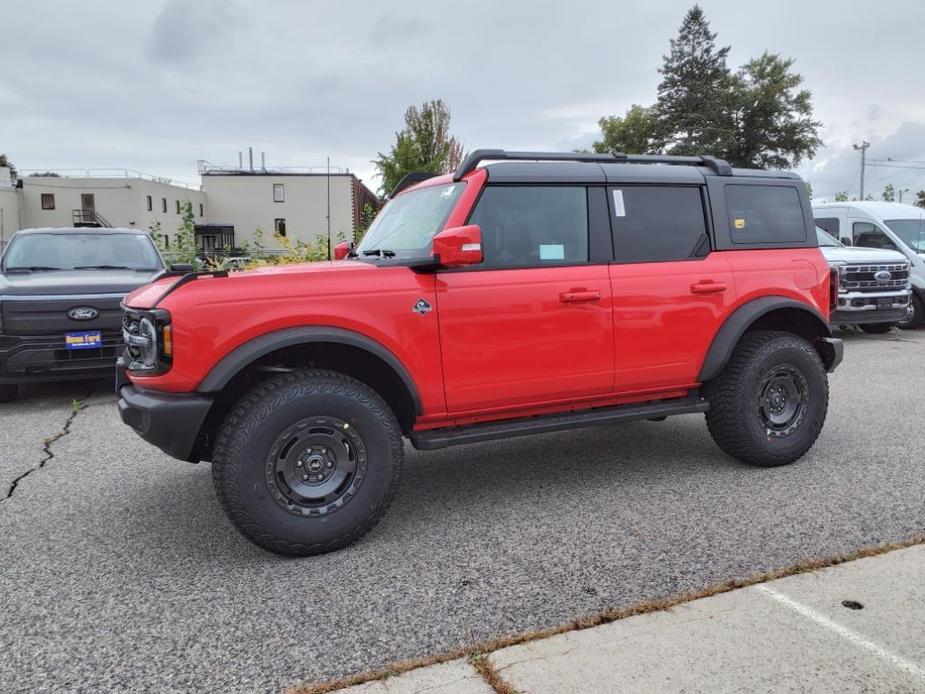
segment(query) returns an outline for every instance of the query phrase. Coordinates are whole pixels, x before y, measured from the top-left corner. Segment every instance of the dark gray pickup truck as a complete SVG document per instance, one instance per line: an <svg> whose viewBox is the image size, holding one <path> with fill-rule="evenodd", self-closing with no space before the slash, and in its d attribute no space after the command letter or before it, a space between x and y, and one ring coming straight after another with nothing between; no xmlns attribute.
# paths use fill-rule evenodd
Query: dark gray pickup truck
<svg viewBox="0 0 925 694"><path fill-rule="evenodd" d="M116 360L123 350L121 331L122 312L120 304L125 294L149 282L164 270L164 262L147 233L136 229L85 228L46 228L21 230L12 237L0 258L0 402L16 399L19 385L30 382L101 378L112 375Z"/></svg>

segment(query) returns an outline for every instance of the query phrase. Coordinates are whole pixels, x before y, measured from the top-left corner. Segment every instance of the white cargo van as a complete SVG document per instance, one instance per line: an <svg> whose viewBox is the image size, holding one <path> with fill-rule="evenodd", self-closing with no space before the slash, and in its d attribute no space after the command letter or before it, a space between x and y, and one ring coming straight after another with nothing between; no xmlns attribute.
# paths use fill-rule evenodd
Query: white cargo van
<svg viewBox="0 0 925 694"><path fill-rule="evenodd" d="M911 205L889 202L866 201L813 204L812 209L816 225L846 245L873 248L898 250L909 260L913 297L904 320L897 324L906 329L920 327L925 321L925 209Z"/></svg>

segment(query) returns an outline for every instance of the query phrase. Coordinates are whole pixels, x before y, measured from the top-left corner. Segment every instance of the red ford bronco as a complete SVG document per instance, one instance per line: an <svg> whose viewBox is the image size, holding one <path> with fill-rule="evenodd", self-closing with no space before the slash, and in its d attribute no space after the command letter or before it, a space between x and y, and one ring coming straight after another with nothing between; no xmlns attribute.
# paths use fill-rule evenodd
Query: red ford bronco
<svg viewBox="0 0 925 694"><path fill-rule="evenodd" d="M795 462L813 445L825 421L828 398L827 375L842 359L842 341L832 337L826 318L838 297L838 280L818 249L811 208L802 180L790 173L735 169L712 157L593 155L479 150L469 155L453 175L405 177L356 249L339 248L336 262L276 267L229 275L221 272L166 276L127 296L123 335L127 346L117 382L121 418L147 440L179 460L211 462L217 496L234 525L255 544L281 554L312 555L353 543L377 523L395 494L402 466L405 436L419 450L571 428L702 412L720 449L748 465L773 466Z"/></svg>

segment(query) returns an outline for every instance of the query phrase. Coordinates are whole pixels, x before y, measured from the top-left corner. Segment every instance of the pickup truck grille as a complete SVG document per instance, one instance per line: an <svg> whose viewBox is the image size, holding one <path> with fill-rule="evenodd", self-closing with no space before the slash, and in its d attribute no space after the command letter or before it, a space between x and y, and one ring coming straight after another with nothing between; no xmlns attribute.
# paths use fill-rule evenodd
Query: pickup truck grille
<svg viewBox="0 0 925 694"><path fill-rule="evenodd" d="M896 264L872 265L848 265L842 275L841 281L843 288L849 291L888 291L894 289L903 290L909 282L909 264ZM882 272L890 273L890 278L885 280L877 280L876 275Z"/></svg>

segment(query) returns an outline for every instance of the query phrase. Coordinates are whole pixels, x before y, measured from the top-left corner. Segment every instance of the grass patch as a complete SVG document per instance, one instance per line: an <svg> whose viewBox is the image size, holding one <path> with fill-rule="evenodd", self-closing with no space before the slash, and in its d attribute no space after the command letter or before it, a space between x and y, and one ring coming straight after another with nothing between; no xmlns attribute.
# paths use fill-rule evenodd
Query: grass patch
<svg viewBox="0 0 925 694"><path fill-rule="evenodd" d="M864 547L847 553L821 558L806 559L784 568L756 574L742 579L735 579L675 595L658 598L619 608L612 608L548 628L507 635L433 655L394 662L383 668L313 684L296 685L286 690L288 694L325 694L347 687L402 674L415 669L465 657L499 694L514 694L515 690L505 683L489 661L488 655L497 650L573 631L591 628L630 617L668 609L695 600L778 579L834 566L862 558L871 557L925 543L925 533L905 540Z"/></svg>

